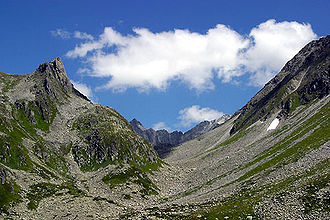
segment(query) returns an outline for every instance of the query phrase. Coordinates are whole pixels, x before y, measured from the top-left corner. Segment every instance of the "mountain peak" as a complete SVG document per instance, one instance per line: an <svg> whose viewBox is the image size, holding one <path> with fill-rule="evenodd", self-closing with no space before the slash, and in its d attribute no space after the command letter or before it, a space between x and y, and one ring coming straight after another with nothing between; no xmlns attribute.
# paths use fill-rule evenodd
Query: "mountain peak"
<svg viewBox="0 0 330 220"><path fill-rule="evenodd" d="M72 91L72 84L69 79L67 75L63 64L60 58L58 57L55 58L55 59L49 62L45 62L45 63L39 65L35 72L40 75L50 80L50 81L55 80L59 81L60 83L64 88L66 92L68 92Z"/></svg>
<svg viewBox="0 0 330 220"><path fill-rule="evenodd" d="M133 129L137 129L143 131L145 131L146 130L140 121L139 121L135 118L129 123L132 125Z"/></svg>
<svg viewBox="0 0 330 220"><path fill-rule="evenodd" d="M74 88L69 78L68 77L66 72L62 61L60 57L55 57L52 61L41 64L39 66L33 74L33 75L37 77L44 82L42 84L48 94L54 93L58 93L55 91L62 91L64 90L67 94L72 93L86 100L90 101L87 97Z"/></svg>
<svg viewBox="0 0 330 220"><path fill-rule="evenodd" d="M66 76L66 74L63 63L60 57L57 57L52 60L53 61L43 63L39 65L39 67L35 70L38 72L42 72L40 73L46 72L48 68L52 68L54 70L58 70L55 72L61 73Z"/></svg>
<svg viewBox="0 0 330 220"><path fill-rule="evenodd" d="M138 120L134 118L130 123L133 128L133 130L137 133L142 137L153 145L155 149L161 157L165 157L169 153L173 147L197 137L201 135L218 127L226 121L232 116L230 115L224 115L217 119L210 121L203 121L198 124L194 127L184 133L180 131L176 131L170 132L164 129L159 130L155 130L151 128L148 129L144 128L142 124Z"/></svg>

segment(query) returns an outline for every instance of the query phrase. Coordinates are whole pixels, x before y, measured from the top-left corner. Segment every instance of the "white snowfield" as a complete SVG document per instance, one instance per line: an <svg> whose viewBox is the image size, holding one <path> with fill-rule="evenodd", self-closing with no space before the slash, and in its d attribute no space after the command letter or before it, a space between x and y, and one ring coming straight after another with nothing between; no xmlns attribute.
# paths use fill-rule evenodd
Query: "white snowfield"
<svg viewBox="0 0 330 220"><path fill-rule="evenodd" d="M267 131L275 129L278 125L279 123L279 119L277 118L275 118L267 129Z"/></svg>

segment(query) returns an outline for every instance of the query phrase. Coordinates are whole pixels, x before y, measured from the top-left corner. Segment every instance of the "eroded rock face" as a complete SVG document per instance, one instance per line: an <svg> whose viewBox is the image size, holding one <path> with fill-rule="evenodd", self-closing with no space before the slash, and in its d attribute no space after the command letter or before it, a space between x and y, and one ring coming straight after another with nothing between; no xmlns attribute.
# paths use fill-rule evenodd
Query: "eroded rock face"
<svg viewBox="0 0 330 220"><path fill-rule="evenodd" d="M64 89L65 92L71 92L73 91L73 87L69 79L66 74L63 63L59 57L57 57L52 61L48 63L41 64L37 69L35 73L36 74L40 76L43 80L43 84L42 84L47 94L55 94L54 87L55 86L53 83L57 84L58 82L61 86L63 90Z"/></svg>
<svg viewBox="0 0 330 220"><path fill-rule="evenodd" d="M62 62L60 58L56 58L48 63L41 64L33 73L24 76L15 84L19 85L21 90L25 90L33 95L34 99L28 100L19 95L11 95L16 92L15 86L3 95L8 95L15 98L15 102L11 103L13 115L19 126L23 127L34 138L38 138L43 141L38 141L34 148L38 155L48 155L51 153L44 153L41 146L45 146L45 149L55 150L59 155L64 155L61 151L61 146L72 146L72 152L77 163L81 166L92 168L96 164L101 166L104 163L128 163L133 161L141 163L147 161L152 163L157 160L157 155L150 145L132 131L128 122L117 112L111 108L99 105L92 104L86 97L75 90L72 84L67 76ZM60 140L45 140L43 135L38 134L38 130L48 133L47 139L52 139L52 130L56 130L56 127L60 127L70 136L75 136L74 140L61 142ZM70 102L75 102L74 105L79 111L66 112L62 110L68 108L65 106L73 104ZM56 117L62 121L53 123ZM8 75L2 75L8 78L15 77ZM47 162L50 158L42 156L41 158L47 158ZM69 122L69 126L62 126Z"/></svg>
<svg viewBox="0 0 330 220"><path fill-rule="evenodd" d="M10 178L8 174L8 171L2 167L0 165L0 184L10 183L8 182L10 182Z"/></svg>

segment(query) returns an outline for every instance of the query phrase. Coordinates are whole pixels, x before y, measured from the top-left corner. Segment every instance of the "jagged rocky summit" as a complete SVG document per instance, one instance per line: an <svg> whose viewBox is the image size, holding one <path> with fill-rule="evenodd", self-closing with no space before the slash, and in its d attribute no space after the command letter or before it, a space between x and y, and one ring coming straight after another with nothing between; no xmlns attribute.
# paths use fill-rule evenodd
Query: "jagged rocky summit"
<svg viewBox="0 0 330 220"><path fill-rule="evenodd" d="M231 117L231 115L224 114L221 118L210 121L205 121L201 122L186 132L177 131L169 132L165 129L159 130L155 130L151 128L147 129L135 118L129 123L132 125L134 131L154 146L155 150L158 152L159 156L163 158L167 156L175 146L193 139L204 134L205 133L214 129L218 127Z"/></svg>

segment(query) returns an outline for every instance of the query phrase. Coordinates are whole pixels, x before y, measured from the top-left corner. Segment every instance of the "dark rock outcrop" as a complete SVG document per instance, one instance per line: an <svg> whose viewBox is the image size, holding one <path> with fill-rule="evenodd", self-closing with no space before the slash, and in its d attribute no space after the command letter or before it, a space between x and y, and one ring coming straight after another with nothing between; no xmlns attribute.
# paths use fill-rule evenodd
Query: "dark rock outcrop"
<svg viewBox="0 0 330 220"><path fill-rule="evenodd" d="M10 183L8 182L10 182L10 178L7 170L3 168L0 166L0 184Z"/></svg>

